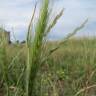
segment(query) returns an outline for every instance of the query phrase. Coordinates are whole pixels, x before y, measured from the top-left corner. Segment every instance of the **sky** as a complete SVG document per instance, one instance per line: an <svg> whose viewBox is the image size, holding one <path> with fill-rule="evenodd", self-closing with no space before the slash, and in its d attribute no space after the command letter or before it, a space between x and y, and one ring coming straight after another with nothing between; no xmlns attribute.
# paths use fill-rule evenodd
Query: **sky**
<svg viewBox="0 0 96 96"><path fill-rule="evenodd" d="M79 32L75 35L78 36L92 36L96 35L96 0L55 0L53 1L55 2L50 5L53 6L53 10L51 16L56 16L61 9L64 8L65 8L63 16L60 19L54 28L53 28L48 36L49 39L54 40L60 39L64 38L67 34L71 32L83 22L88 18L88 22L84 28ZM0 26L2 26L7 30L11 32L11 40L14 40L14 35L17 40L21 40L21 41L25 39L26 38L26 34L28 26L29 23L32 15L33 10L35 3L36 0L0 0ZM36 18L34 19L37 19L39 15L39 11L40 7L38 7L37 8L35 16ZM37 0L39 1L41 0ZM39 2L38 5L39 6Z"/></svg>

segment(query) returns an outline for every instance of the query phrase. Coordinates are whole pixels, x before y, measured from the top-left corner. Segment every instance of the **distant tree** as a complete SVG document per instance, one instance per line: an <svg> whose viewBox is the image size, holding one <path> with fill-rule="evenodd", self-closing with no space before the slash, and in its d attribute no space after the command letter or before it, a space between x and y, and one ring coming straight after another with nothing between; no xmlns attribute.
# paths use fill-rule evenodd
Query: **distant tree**
<svg viewBox="0 0 96 96"><path fill-rule="evenodd" d="M19 44L19 40L18 41L17 39L16 44Z"/></svg>
<svg viewBox="0 0 96 96"><path fill-rule="evenodd" d="M20 43L23 44L27 41L24 40Z"/></svg>

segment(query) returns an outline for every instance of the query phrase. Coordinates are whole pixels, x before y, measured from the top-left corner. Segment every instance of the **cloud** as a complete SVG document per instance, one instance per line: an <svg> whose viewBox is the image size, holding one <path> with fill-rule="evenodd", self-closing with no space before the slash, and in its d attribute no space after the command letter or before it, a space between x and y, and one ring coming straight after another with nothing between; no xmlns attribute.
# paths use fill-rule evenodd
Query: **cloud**
<svg viewBox="0 0 96 96"><path fill-rule="evenodd" d="M62 8L65 8L64 14L60 20L59 20L58 24L56 24L55 28L53 28L52 33L51 31L48 37L57 39L63 37L70 32L79 25L87 18L89 18L89 22L86 28L78 33L81 33L79 34L86 32L87 30L87 32L91 31L95 32L95 26L94 22L96 22L96 0L52 0L55 1L54 4L52 2L53 9L54 9L52 14L53 16L57 14ZM2 1L0 0L0 25L4 25L5 26L7 30L12 31L12 27L14 28L16 36L20 39L23 39L26 29L27 31L28 24L29 24L32 13L36 0L2 0ZM35 14L37 20L38 17L39 11L39 6L37 9L36 16ZM92 32L91 33L92 35Z"/></svg>

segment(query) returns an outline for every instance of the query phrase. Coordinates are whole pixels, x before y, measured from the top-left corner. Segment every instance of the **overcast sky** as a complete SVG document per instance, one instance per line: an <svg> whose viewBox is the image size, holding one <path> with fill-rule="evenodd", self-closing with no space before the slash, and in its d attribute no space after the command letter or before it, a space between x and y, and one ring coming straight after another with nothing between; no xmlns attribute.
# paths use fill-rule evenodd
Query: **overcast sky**
<svg viewBox="0 0 96 96"><path fill-rule="evenodd" d="M53 0L55 1L53 7L54 5L53 16L57 14L55 13L58 13L60 9L65 8L64 14L60 20L59 20L58 24L54 27L52 31L49 35L49 38L52 39L58 39L63 38L67 34L73 30L77 27L87 18L89 18L89 19L88 23L87 23L85 28L80 31L77 35L81 36L84 35L95 35L96 33L96 0ZM37 0L0 0L0 25L5 27L5 29L12 32L14 31L15 35L17 39L22 40L26 37L25 36L30 19L31 15L32 15L32 11L34 7L35 1ZM39 6L36 13L36 19L38 16L39 11L38 13ZM11 34L12 36L12 33Z"/></svg>

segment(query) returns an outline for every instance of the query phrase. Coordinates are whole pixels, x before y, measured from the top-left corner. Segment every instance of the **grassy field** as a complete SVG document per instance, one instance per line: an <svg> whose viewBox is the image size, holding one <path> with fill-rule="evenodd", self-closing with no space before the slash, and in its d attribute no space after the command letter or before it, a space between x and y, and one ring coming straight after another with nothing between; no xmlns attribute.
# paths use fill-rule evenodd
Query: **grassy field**
<svg viewBox="0 0 96 96"><path fill-rule="evenodd" d="M39 14L38 20L37 20L34 32L36 33L33 37L32 34L32 26L34 23L34 18L37 4L35 5L32 17L29 25L25 43L23 44L18 44L18 42L13 44L8 44L8 42L6 42L6 38L5 36L1 36L0 41L0 96L92 96L96 95L96 39L94 38L89 38L91 39L86 38L76 39L72 39L75 34L83 28L86 24L88 20L85 20L80 26L73 30L73 32L68 34L63 40L55 42L49 42L46 38L48 34L51 30L56 24L58 20L63 14L64 9L62 9L56 16L55 15L53 20L49 20L51 19L50 15L51 15L49 6L50 2L49 1L51 0L42 0L41 4L42 4Z"/></svg>
<svg viewBox="0 0 96 96"><path fill-rule="evenodd" d="M95 44L96 40L94 39L82 39L78 40L72 39L68 41L64 44L64 45L49 57L39 70L36 77L34 89L34 94L33 96L91 96L96 94L96 42ZM4 61L5 63L7 59L7 64L13 63L15 64L11 66L5 65L9 67L9 70L4 69L8 72L6 77L9 87L10 94L13 96L17 93L18 95L15 96L24 96L24 74L24 70L26 63L26 46L24 45L19 45L15 44L17 45L8 45L7 47L6 58L0 58L0 64ZM0 83L1 81L0 89L1 91L0 92L4 92L5 94L5 88L4 90L5 83L3 86L2 83L2 78L1 69L0 70ZM59 43L55 42L49 42L46 48L50 49L54 47ZM21 80L19 81L18 82L18 77ZM0 51L1 54L3 52L1 51ZM1 65L0 65L0 69L1 67L2 69ZM78 93L79 91L80 93L80 94ZM18 89L18 93L17 91Z"/></svg>

